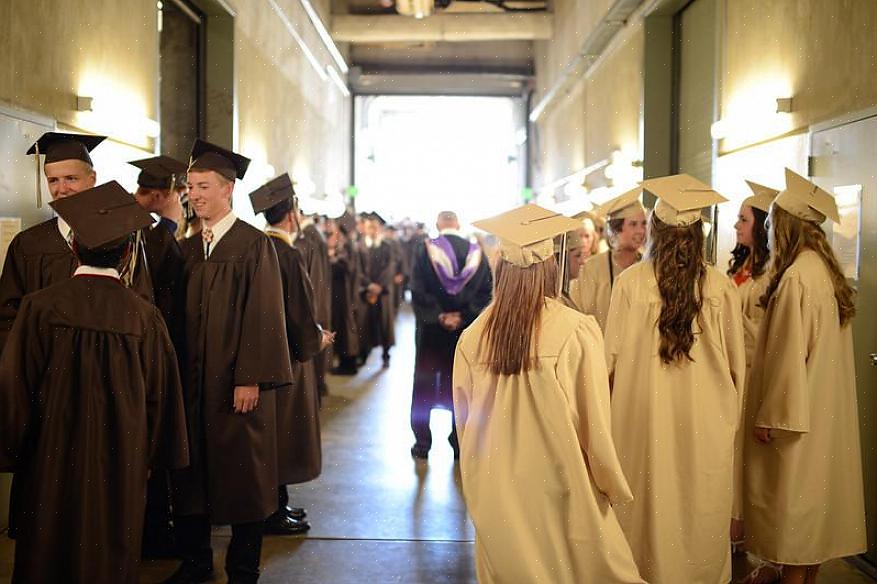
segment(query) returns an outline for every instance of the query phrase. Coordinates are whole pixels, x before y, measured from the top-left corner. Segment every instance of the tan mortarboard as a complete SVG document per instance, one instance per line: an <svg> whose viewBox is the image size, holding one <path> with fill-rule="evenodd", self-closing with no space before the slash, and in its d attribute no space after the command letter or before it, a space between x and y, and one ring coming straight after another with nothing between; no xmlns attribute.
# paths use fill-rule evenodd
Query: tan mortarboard
<svg viewBox="0 0 877 584"><path fill-rule="evenodd" d="M522 267L526 267L549 260L554 254L553 237L579 228L580 222L533 204L528 204L496 216L474 222L473 226L498 236L501 257L512 264Z"/></svg>
<svg viewBox="0 0 877 584"><path fill-rule="evenodd" d="M665 224L681 227L691 225L701 219L703 209L728 200L706 184L686 174L678 174L644 181L643 188L658 198L654 211L656 216Z"/></svg>
<svg viewBox="0 0 877 584"><path fill-rule="evenodd" d="M820 224L828 217L836 223L840 223L840 218L836 202L833 196L810 181L788 169L785 170L786 184L786 189L778 194L775 200L775 204L790 213L802 219Z"/></svg>
<svg viewBox="0 0 877 584"><path fill-rule="evenodd" d="M753 193L753 195L745 199L741 204L756 208L766 213L770 211L770 206L778 194L779 191L751 181L747 180L745 181Z"/></svg>
<svg viewBox="0 0 877 584"><path fill-rule="evenodd" d="M584 227L592 231L596 230L598 228L602 228L605 222L604 218L600 217L593 211L583 211L573 215L572 218L580 221Z"/></svg>
<svg viewBox="0 0 877 584"><path fill-rule="evenodd" d="M606 202L594 209L594 213L606 220L615 219L622 219L632 217L640 213L645 214L645 210L641 202L642 186L638 186Z"/></svg>

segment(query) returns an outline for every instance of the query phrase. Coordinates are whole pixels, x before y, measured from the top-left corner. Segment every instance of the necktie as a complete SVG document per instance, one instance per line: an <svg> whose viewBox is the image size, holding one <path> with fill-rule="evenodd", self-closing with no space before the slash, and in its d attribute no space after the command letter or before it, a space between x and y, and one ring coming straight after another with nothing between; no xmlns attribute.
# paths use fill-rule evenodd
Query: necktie
<svg viewBox="0 0 877 584"><path fill-rule="evenodd" d="M214 235L212 231L209 227L204 227L201 232L202 238L206 245L205 250L205 259L209 258L211 242L213 241Z"/></svg>

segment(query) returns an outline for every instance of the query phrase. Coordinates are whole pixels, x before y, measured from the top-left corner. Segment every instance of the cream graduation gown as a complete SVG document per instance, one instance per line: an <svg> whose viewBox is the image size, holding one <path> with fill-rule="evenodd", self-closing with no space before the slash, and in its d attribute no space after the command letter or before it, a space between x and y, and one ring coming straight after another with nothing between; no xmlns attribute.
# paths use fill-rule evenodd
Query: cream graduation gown
<svg viewBox="0 0 877 584"><path fill-rule="evenodd" d="M480 584L522 582L560 584L642 582L611 505L630 500L630 492L619 465L611 437L608 380L602 354L604 342L594 320L547 298L537 342L538 367L514 376L494 376L479 362L478 347L490 307L464 331L456 349L453 380L455 414L461 449L461 471L465 500L476 529L476 568Z"/></svg>
<svg viewBox="0 0 877 584"><path fill-rule="evenodd" d="M662 306L652 261L644 261L626 270L615 282L605 334L608 369L613 378L612 409L613 434L620 461L632 490L634 502L614 507L643 577L654 584L716 584L729 582L731 575L729 529L732 512L733 489L734 437L740 418L745 372L744 341L739 297L730 280L712 267L707 270L703 290L703 308L694 326L697 333L690 353L694 361L664 365L659 356L660 336L656 325Z"/></svg>
<svg viewBox="0 0 877 584"><path fill-rule="evenodd" d="M759 556L780 564L801 565L817 564L833 558L857 554L866 551L865 520L853 343L850 325L840 328L836 301L828 269L817 253L808 250L800 254L786 271L766 311L755 353L746 409L744 514L748 549ZM757 441L753 434L753 427L772 428L773 441L768 445Z"/></svg>

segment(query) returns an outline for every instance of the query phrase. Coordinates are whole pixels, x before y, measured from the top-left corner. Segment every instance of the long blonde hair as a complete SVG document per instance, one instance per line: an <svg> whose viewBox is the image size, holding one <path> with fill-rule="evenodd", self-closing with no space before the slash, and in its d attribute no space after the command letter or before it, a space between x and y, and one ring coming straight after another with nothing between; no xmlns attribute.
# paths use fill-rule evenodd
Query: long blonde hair
<svg viewBox="0 0 877 584"><path fill-rule="evenodd" d="M786 271L803 251L810 249L819 255L828 269L833 286L838 310L840 326L844 326L855 316L855 290L848 284L838 261L830 245L824 232L819 225L801 219L773 204L770 215L769 243L773 260L771 271L771 280L764 294L760 299L761 306L766 308L779 286L781 280Z"/></svg>
<svg viewBox="0 0 877 584"><path fill-rule="evenodd" d="M514 265L502 259L498 259L495 270L495 281L493 299L486 318L485 333L479 346L479 354L487 364L488 371L497 375L515 375L533 368L536 362L534 347L541 322L541 316L546 297L557 297L558 265L553 257L548 260L525 268Z"/></svg>

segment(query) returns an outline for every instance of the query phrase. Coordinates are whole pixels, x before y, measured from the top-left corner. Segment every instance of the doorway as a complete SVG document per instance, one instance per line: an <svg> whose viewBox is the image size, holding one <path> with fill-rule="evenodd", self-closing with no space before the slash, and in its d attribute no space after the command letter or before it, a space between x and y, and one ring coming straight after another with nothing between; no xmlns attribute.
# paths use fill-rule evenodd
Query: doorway
<svg viewBox="0 0 877 584"><path fill-rule="evenodd" d="M873 574L877 561L877 450L869 446L877 443L877 400L874 393L877 388L877 260L877 179L873 171L873 162L877 154L877 111L871 111L844 121L825 124L815 128L811 136L811 174L814 181L837 197L843 216L851 216L846 220L853 229L842 234L836 229L832 234L833 242L853 284L857 290L857 314L853 322L854 348L863 460L864 483L869 549L865 557Z"/></svg>
<svg viewBox="0 0 877 584"><path fill-rule="evenodd" d="M204 14L193 5L183 0L164 0L161 5L160 58L160 120L162 129L161 153L182 160L186 160L194 138L203 135L204 117Z"/></svg>

